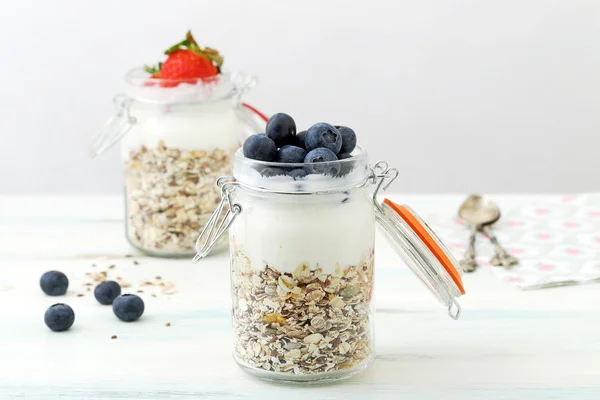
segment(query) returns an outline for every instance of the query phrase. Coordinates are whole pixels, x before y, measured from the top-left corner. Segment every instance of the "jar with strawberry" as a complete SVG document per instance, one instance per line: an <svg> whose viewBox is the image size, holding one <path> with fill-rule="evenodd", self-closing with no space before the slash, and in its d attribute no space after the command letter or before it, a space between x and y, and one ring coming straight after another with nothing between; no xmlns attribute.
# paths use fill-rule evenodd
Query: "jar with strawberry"
<svg viewBox="0 0 600 400"><path fill-rule="evenodd" d="M127 238L133 246L150 255L170 257L193 255L195 240L220 200L220 193L213 184L217 177L231 174L232 157L246 135L264 131L266 118L252 107L241 102L241 97L255 85L255 79L242 73L223 71L223 56L215 49L199 46L189 31L185 39L165 51L166 60L154 66L134 69L125 75L125 94L115 96L116 114L108 120L103 130L92 142L92 156L98 156L116 143L120 142L125 181Z"/></svg>

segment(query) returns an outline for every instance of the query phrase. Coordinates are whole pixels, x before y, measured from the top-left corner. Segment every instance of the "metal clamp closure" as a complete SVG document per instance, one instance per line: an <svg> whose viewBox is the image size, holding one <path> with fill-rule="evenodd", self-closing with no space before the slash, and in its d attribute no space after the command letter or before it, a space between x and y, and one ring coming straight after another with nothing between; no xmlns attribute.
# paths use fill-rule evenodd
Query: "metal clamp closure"
<svg viewBox="0 0 600 400"><path fill-rule="evenodd" d="M373 181L376 186L372 196L373 203L377 210L382 211L381 204L378 202L377 197L380 190L387 190L387 189L399 175L398 169L394 168L390 168L386 161L378 161L372 168L372 177Z"/></svg>
<svg viewBox="0 0 600 400"><path fill-rule="evenodd" d="M448 314L452 319L457 320L458 320L461 314L461 308L460 304L455 300L457 299L453 299L451 304L448 307Z"/></svg>
<svg viewBox="0 0 600 400"><path fill-rule="evenodd" d="M211 216L204 227L197 240L195 246L197 254L193 258L192 262L196 262L205 257L218 242L234 221L237 216L242 212L242 206L232 201L231 195L238 185L234 177L230 176L217 178L217 185L221 190L222 199L218 206Z"/></svg>
<svg viewBox="0 0 600 400"><path fill-rule="evenodd" d="M126 133L130 131L137 122L136 117L132 116L130 112L130 107L134 100L124 95L118 95L113 99L116 108L116 112L105 124L101 132L93 138L90 148L90 157L93 158L105 152L121 139Z"/></svg>

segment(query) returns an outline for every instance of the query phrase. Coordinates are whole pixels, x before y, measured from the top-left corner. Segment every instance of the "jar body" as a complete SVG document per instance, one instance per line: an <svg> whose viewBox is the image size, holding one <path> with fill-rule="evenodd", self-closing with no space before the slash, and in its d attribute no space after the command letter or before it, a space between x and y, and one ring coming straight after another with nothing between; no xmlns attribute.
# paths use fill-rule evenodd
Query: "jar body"
<svg viewBox="0 0 600 400"><path fill-rule="evenodd" d="M375 223L373 205L366 185L343 192L323 193L316 195L270 194L254 192L241 188L234 193L234 201L243 208L230 229L231 282L234 340L234 354L236 361L248 371L266 379L303 382L342 379L362 370L374 358L373 337L373 266Z"/></svg>
<svg viewBox="0 0 600 400"><path fill-rule="evenodd" d="M129 112L137 121L121 141L121 151L125 175L127 238L133 246L146 253L159 256L187 256L194 253L194 244L198 234L220 200L220 194L213 184L218 176L231 174L232 155L241 144L243 128L235 113L229 100L222 101L169 104L155 104L137 101L132 101Z"/></svg>

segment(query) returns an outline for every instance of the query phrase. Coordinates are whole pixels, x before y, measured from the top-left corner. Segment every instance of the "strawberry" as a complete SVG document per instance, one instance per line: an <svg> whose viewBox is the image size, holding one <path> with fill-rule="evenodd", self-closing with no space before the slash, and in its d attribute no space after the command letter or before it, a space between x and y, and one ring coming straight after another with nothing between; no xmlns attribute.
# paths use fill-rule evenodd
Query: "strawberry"
<svg viewBox="0 0 600 400"><path fill-rule="evenodd" d="M217 75L218 71L211 61L197 54L190 50L177 50L169 54L160 71L160 79L179 81L190 83L196 83L198 78L205 78ZM178 82L169 82L176 86Z"/></svg>
<svg viewBox="0 0 600 400"><path fill-rule="evenodd" d="M151 78L157 79L161 79L161 86L166 87L173 87L183 82L190 83L195 83L200 79L210 78L219 74L221 66L223 62L223 58L218 51L207 47L202 49L197 43L189 30L186 35L186 39L167 49L164 53L168 56L164 63L159 62L157 66L146 66L145 70L151 74Z"/></svg>

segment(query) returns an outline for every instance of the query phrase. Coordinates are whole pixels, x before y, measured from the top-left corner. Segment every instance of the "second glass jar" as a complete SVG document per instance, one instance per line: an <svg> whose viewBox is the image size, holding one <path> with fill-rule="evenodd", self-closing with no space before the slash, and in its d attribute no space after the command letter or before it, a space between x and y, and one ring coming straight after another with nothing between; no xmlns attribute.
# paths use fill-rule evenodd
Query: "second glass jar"
<svg viewBox="0 0 600 400"><path fill-rule="evenodd" d="M126 209L126 237L134 247L150 255L171 257L188 256L194 253L195 240L220 199L220 193L213 184L217 177L231 174L232 157L247 134L264 130L265 119L253 109L240 104L241 95L254 84L253 78L236 74L223 74L191 84L187 82L166 82L150 79L144 71L133 70L126 77L126 94L115 97L117 113L108 123L103 133L103 140L109 145L120 139L121 154L124 168ZM101 152L108 146L100 146Z"/></svg>

